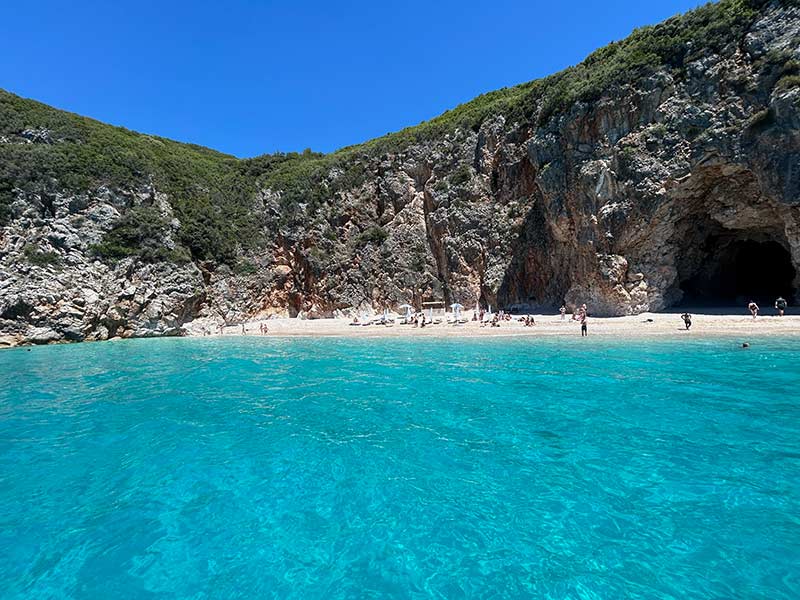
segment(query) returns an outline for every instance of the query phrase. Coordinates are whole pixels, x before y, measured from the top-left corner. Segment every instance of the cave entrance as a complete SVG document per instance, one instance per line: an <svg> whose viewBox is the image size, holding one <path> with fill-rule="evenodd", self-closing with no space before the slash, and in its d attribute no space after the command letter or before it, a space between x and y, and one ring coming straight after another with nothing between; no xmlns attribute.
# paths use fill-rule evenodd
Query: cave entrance
<svg viewBox="0 0 800 600"><path fill-rule="evenodd" d="M790 253L782 244L771 240L731 239L724 236L708 238L704 247L703 257L697 271L679 284L684 294L681 306L725 306L742 305L753 299L762 306L770 306L779 295L792 302L797 291L794 284L797 273L793 266Z"/></svg>

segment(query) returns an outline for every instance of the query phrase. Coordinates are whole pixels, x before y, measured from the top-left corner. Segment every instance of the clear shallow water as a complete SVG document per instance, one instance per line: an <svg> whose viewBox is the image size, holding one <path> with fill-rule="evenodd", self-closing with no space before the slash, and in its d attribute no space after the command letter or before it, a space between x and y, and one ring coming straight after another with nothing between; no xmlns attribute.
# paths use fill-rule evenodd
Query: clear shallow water
<svg viewBox="0 0 800 600"><path fill-rule="evenodd" d="M146 340L0 351L0 595L4 598L519 598L799 598L800 587L800 343L785 339L755 341L748 351L732 340L611 342L597 339L492 340L289 340L251 339Z"/></svg>

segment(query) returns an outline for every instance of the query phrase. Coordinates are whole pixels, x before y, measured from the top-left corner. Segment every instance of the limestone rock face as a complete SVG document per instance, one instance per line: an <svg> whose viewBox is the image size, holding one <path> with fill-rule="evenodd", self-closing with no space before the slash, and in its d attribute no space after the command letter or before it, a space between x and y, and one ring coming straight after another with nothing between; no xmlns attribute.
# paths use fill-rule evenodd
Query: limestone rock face
<svg viewBox="0 0 800 600"><path fill-rule="evenodd" d="M101 263L92 256L91 245L98 242L119 216L117 209L128 201L101 190L97 197L54 197L45 217L36 210L40 203L37 197L19 201L17 217L0 235L0 334L7 340L46 343L60 341L101 340L113 337L140 337L179 334L183 323L192 318L206 297L201 271L193 264L176 265L169 263L148 264L132 259L124 259L113 265Z"/></svg>
<svg viewBox="0 0 800 600"><path fill-rule="evenodd" d="M17 190L10 223L0 230L0 339L34 342L180 334L184 325L196 318L205 323L235 323L252 316L284 315L316 318L356 311L370 311L429 299L530 310L587 304L593 315L622 315L663 309L686 299L710 297L717 290L739 293L731 272L786 262L781 274L791 295L800 290L800 88L795 77L775 65L777 54L785 66L800 59L800 9L785 2L767 3L742 40L716 52L701 52L678 74L664 67L628 83L608 88L597 101L579 103L543 122L519 122L497 113L473 129L460 129L387 153L355 155L350 166L366 174L355 184L346 184L346 169L333 166L327 176L329 195L316 204L300 202L295 221L280 220L283 189L259 188L254 207L266 225L262 244L239 252L252 268L247 273L208 261L145 263L129 257L114 264L95 260L90 249L131 206L156 200L170 219L169 205L157 189L123 190L100 189L83 195L55 194L46 198ZM12 139L0 139L0 143L51 144L49 131L31 125Z"/></svg>

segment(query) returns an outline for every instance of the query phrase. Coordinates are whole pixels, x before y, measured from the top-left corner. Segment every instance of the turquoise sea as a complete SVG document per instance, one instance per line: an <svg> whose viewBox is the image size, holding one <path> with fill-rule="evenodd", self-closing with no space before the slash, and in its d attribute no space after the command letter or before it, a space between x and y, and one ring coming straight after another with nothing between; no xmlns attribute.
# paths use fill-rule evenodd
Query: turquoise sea
<svg viewBox="0 0 800 600"><path fill-rule="evenodd" d="M800 342L786 338L752 340L747 351L734 339L625 341L575 338L378 340L245 338L140 340L0 351L0 599L291 598L798 599L800 591Z"/></svg>

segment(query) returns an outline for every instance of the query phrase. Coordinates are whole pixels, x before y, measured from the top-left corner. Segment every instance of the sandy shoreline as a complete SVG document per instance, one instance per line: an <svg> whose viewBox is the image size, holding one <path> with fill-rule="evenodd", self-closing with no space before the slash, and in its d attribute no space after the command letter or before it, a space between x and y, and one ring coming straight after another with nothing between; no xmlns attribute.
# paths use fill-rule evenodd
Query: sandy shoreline
<svg viewBox="0 0 800 600"><path fill-rule="evenodd" d="M332 336L358 338L381 337L443 337L580 336L580 323L571 320L569 314L563 322L558 315L534 315L536 325L528 328L516 320L501 322L499 327L482 326L473 320L459 325L440 323L422 328L399 324L389 326L377 324L354 326L346 319L321 319L309 320L290 318L253 319L245 322L247 336L261 336L260 325L265 322L269 330L268 337L325 337ZM774 335L800 337L800 316L760 316L755 320L748 315L694 313L691 331L686 331L678 313L645 313L634 316L597 318L588 318L588 336L596 336L628 338L658 336L678 337L740 336L744 338ZM220 336L219 330L211 324L194 323L187 326L187 334L193 337L209 335ZM243 335L242 325L224 327L222 335Z"/></svg>

